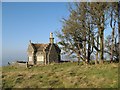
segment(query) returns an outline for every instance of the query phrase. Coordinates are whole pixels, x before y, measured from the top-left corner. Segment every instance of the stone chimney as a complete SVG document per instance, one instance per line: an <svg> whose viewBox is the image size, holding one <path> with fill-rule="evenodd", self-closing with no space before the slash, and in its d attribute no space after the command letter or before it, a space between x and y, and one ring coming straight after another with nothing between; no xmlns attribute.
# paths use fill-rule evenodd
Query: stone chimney
<svg viewBox="0 0 120 90"><path fill-rule="evenodd" d="M55 43L54 42L53 33L50 33L50 38L49 39L51 44Z"/></svg>
<svg viewBox="0 0 120 90"><path fill-rule="evenodd" d="M29 40L30 45L31 44L31 40Z"/></svg>

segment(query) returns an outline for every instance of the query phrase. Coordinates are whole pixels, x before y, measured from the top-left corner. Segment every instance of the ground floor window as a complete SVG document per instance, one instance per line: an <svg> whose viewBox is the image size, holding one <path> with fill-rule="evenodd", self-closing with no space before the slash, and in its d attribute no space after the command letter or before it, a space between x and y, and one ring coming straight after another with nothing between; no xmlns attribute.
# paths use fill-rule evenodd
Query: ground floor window
<svg viewBox="0 0 120 90"><path fill-rule="evenodd" d="M44 61L44 56L40 55L42 56L37 56L37 61Z"/></svg>
<svg viewBox="0 0 120 90"><path fill-rule="evenodd" d="M32 61L32 57L29 57L29 61Z"/></svg>

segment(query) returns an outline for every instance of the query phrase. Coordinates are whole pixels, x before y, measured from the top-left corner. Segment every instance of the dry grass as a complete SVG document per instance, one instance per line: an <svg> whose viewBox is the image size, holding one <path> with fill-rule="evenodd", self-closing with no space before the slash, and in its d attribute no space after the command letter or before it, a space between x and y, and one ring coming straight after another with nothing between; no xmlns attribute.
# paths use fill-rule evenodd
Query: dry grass
<svg viewBox="0 0 120 90"><path fill-rule="evenodd" d="M5 88L117 88L118 86L118 64L110 64L96 65L98 66L92 65L79 65L78 67L77 63L61 63L63 64L58 64L43 66L35 66L30 69L24 68L25 67L8 66L2 67L2 82L3 80L2 87Z"/></svg>

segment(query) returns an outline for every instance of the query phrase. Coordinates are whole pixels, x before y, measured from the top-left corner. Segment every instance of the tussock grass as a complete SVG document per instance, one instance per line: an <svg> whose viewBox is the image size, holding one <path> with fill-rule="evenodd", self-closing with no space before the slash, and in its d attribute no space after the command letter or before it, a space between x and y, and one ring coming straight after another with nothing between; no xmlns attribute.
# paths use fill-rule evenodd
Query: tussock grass
<svg viewBox="0 0 120 90"><path fill-rule="evenodd" d="M5 88L117 88L118 86L118 65L117 63L97 65L77 65L77 63L74 63L68 62L66 63L54 64L43 66L33 66L32 68L28 69L24 67L10 66L6 66L2 67L2 87Z"/></svg>

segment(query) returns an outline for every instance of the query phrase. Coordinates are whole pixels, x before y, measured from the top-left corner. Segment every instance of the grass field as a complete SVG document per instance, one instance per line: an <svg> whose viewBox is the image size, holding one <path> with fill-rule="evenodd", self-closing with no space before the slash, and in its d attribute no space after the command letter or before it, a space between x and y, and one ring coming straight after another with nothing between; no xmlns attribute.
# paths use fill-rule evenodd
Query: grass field
<svg viewBox="0 0 120 90"><path fill-rule="evenodd" d="M45 66L35 66L29 69L25 68L26 67L10 66L6 66L2 67L2 87L5 88L117 88L118 86L118 65L117 63L98 65L77 65L77 63L72 63L68 62L70 63L53 64Z"/></svg>

